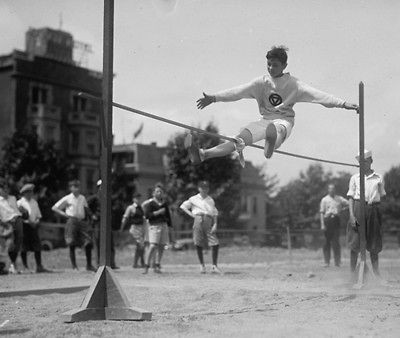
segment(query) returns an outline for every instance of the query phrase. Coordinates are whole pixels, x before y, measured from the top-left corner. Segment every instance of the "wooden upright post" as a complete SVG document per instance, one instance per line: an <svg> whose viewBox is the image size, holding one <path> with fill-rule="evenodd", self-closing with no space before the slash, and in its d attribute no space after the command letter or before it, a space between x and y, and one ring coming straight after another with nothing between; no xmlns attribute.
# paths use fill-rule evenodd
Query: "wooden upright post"
<svg viewBox="0 0 400 338"><path fill-rule="evenodd" d="M358 219L359 224L360 244L360 257L359 270L358 281L356 285L357 288L361 288L364 283L364 278L366 270L366 214L365 207L366 209L365 196L365 153L364 120L364 85L362 81L359 84L359 161L360 183L360 219Z"/></svg>
<svg viewBox="0 0 400 338"><path fill-rule="evenodd" d="M101 191L100 248L100 264L93 283L83 301L80 308L64 313L64 322L71 322L93 320L151 320L151 313L143 310L130 307L129 302L110 267L111 259L111 181L112 147L112 112L113 90L113 42L114 20L114 0L104 0L104 24L103 47L103 91L102 95L103 107L103 117L100 121L106 125L101 127L102 132L107 135L102 135L101 167L101 176L102 180Z"/></svg>

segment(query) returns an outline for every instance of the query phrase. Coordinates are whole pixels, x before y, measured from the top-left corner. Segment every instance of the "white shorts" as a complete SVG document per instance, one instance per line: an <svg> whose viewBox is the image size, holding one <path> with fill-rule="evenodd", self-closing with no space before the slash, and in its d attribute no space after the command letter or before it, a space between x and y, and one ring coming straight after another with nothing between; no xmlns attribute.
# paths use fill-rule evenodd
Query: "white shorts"
<svg viewBox="0 0 400 338"><path fill-rule="evenodd" d="M148 230L148 239L150 244L154 244L165 245L169 244L169 241L168 226L165 222L161 224L150 224Z"/></svg>
<svg viewBox="0 0 400 338"><path fill-rule="evenodd" d="M273 123L276 125L281 125L285 127L286 131L286 136L284 140L282 141L284 141L290 136L294 123L294 121L292 121L284 119L268 119L262 118L258 121L252 122L250 123L241 130L246 129L252 134L253 142L254 143L255 143L266 138L266 130L267 126L271 123Z"/></svg>

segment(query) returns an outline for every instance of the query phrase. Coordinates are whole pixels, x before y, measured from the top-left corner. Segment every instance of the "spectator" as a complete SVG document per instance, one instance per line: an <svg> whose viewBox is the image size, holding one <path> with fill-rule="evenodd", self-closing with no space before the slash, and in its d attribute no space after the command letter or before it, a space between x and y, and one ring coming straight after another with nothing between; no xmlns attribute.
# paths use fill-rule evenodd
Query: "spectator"
<svg viewBox="0 0 400 338"><path fill-rule="evenodd" d="M27 252L33 250L36 264L36 273L51 272L42 266L41 257L41 241L39 235L39 226L42 215L37 202L33 197L34 190L35 186L32 184L26 184L21 188L20 193L23 196L16 202L23 216L25 213L28 217L23 217L23 238L21 256L24 268L29 271L27 260Z"/></svg>
<svg viewBox="0 0 400 338"><path fill-rule="evenodd" d="M9 273L14 274L20 273L16 263L19 251L20 251L23 239L23 230L22 215L18 208L15 196L9 195L9 188L5 181L0 181L0 221L3 225L3 235L2 237L6 239L6 244L10 260L11 261L9 269Z"/></svg>

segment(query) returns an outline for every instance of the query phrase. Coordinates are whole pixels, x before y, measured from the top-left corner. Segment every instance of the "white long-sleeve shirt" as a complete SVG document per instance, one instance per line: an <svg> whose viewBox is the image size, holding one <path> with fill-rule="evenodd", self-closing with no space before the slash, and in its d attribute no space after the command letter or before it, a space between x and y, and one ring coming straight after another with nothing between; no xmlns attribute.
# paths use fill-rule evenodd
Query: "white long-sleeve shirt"
<svg viewBox="0 0 400 338"><path fill-rule="evenodd" d="M336 107L343 107L345 101L332 95L316 89L300 81L288 73L278 78L273 78L267 75L257 78L250 82L231 89L221 91L215 94L216 102L227 102L236 101L244 98L255 99L258 103L260 115L268 119L288 117L292 119L295 115L293 107L296 103L301 102L317 103L329 108Z"/></svg>

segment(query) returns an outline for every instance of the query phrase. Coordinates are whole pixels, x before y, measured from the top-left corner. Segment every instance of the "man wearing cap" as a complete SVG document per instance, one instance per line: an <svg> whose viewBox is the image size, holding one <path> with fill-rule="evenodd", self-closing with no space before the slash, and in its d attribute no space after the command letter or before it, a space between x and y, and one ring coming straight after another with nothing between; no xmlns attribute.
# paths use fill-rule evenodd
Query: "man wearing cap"
<svg viewBox="0 0 400 338"><path fill-rule="evenodd" d="M328 184L328 194L322 198L320 205L320 212L321 230L324 231L325 239L325 243L323 249L325 263L325 267L329 267L330 263L331 247L332 247L334 255L335 266L339 267L341 262L341 256L339 239L340 235L340 215L343 209L343 207L348 206L348 201L340 195L336 195L334 184Z"/></svg>
<svg viewBox="0 0 400 338"><path fill-rule="evenodd" d="M22 215L18 208L17 203L16 197L9 194L9 187L5 181L1 180L0 183L0 222L3 223L3 228L7 229L8 233L6 237L7 248L9 256L11 263L9 269L9 273L15 274L19 273L16 263L19 251L20 251L23 239L23 230Z"/></svg>
<svg viewBox="0 0 400 338"><path fill-rule="evenodd" d="M144 257L145 227L144 222L144 212L142 207L140 204L140 199L141 195L138 193L133 194L133 200L132 204L127 207L124 214L121 222L121 226L120 230L121 232L125 229L128 224L129 228L129 231L132 235L134 239L136 244L136 248L134 256L133 264L133 268L137 268L139 267L138 263L140 259L141 267L145 266Z"/></svg>
<svg viewBox="0 0 400 338"><path fill-rule="evenodd" d="M379 207L381 198L386 195L382 176L374 171L371 167L373 160L371 151L365 150L364 158L365 178L365 207L366 217L365 221L366 227L366 248L370 253L372 267L375 275L379 276L378 254L382 249L382 224L381 215ZM347 232L347 239L351 251L350 264L351 271L355 273L357 262L358 254L360 250L360 237L358 228L360 223L360 174L358 173L352 176L349 183L349 190L347 194L349 198L349 205L350 217ZM359 155L357 159L359 162Z"/></svg>
<svg viewBox="0 0 400 338"><path fill-rule="evenodd" d="M206 273L203 255L203 248L210 246L212 250L212 273L223 273L217 266L218 257L219 243L216 235L217 227L217 221L218 211L215 206L215 203L212 197L208 195L209 191L209 185L208 181L201 181L198 185L198 189L199 193L189 198L188 200L184 201L180 207L184 212L194 219L193 230L193 239L196 246L199 261L201 265L200 270L201 273Z"/></svg>
<svg viewBox="0 0 400 338"><path fill-rule="evenodd" d="M100 199L102 179L99 179L96 184L97 186L97 191L94 195L89 196L87 201L89 210L91 211L91 219L93 227L93 232L94 242L96 247L96 251L97 265L101 264L100 263L100 224L101 206ZM111 230L111 258L110 267L113 269L119 269L115 262L115 249L113 232Z"/></svg>
<svg viewBox="0 0 400 338"><path fill-rule="evenodd" d="M17 202L20 211L27 214L27 217L23 221L23 238L21 254L22 261L25 269L29 270L27 259L27 252L33 250L36 264L36 273L50 272L42 266L41 257L41 243L39 235L39 225L42 215L37 202L33 197L35 185L29 183L24 185L20 190L21 198Z"/></svg>

